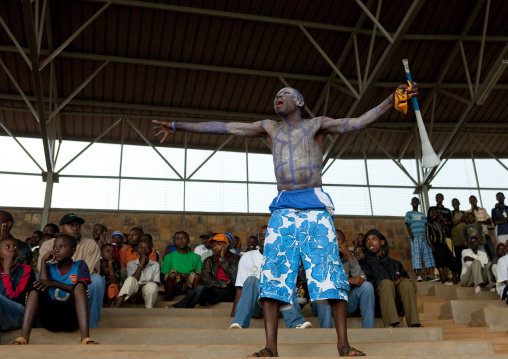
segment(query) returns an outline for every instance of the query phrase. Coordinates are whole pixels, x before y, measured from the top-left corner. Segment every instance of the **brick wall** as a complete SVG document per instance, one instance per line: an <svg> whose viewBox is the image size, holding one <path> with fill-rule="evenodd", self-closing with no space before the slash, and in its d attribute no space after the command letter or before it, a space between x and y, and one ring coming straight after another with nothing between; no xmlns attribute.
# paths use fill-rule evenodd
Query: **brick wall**
<svg viewBox="0 0 508 359"><path fill-rule="evenodd" d="M82 231L84 237L91 238L92 224L101 223L107 226L110 234L116 230L126 232L134 226L138 226L153 236L155 248L160 251L169 244L173 235L177 231L183 230L190 234L191 243L193 247L199 244L199 235L209 230L216 233L222 233L227 232L240 237L244 245L249 235L256 235L259 228L268 222L269 215L220 214L170 213L118 211L96 211L83 210L74 212L85 220ZM411 274L410 246L404 229L404 217L381 217L335 216L335 226L342 229L349 244L356 233L360 232L364 233L375 227L389 239L391 257L402 262L407 271ZM22 239L29 237L34 230L41 229L41 221L42 215L40 209L15 209L3 208L12 214L15 220L12 233L15 237ZM50 212L49 221L58 224L61 217L70 211L60 210Z"/></svg>

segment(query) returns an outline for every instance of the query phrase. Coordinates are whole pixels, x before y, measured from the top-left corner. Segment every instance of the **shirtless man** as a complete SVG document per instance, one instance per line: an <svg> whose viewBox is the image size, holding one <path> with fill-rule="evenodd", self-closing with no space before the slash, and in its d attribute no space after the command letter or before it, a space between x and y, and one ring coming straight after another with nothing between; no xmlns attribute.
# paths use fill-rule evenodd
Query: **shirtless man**
<svg viewBox="0 0 508 359"><path fill-rule="evenodd" d="M260 300L264 314L267 347L250 356L257 357L278 356L277 345L278 314L279 308L283 310L290 307L296 284L299 262L301 258L305 269L311 301L331 305L338 341L338 348L340 356L364 356L362 352L349 346L346 321L349 284L340 262L333 220L334 207L330 197L322 190L323 144L326 135L344 133L365 128L380 119L394 104L393 94L375 108L356 118L334 119L323 116L311 119L301 119L301 111L304 105L304 97L294 88L282 88L274 98L275 112L281 117L282 121L264 120L252 123L237 123L205 122L199 123L154 121L158 135L163 134L162 142L171 134L180 131L207 134L230 134L248 137L264 137L271 146L278 193L270 206L272 214L266 235L264 256L260 279ZM415 83L412 89L405 85L398 86L413 96L419 94Z"/></svg>

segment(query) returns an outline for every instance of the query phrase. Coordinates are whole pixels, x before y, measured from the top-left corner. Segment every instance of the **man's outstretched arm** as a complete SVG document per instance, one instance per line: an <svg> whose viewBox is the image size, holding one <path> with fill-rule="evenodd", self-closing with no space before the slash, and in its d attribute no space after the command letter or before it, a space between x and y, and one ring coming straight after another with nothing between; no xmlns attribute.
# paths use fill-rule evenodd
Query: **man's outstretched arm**
<svg viewBox="0 0 508 359"><path fill-rule="evenodd" d="M346 118L338 119L324 118L321 129L327 134L342 134L348 132L365 128L376 122L387 112L394 106L394 94L392 93L388 98L379 105L360 116L356 118ZM408 93L408 95L414 96L418 95L418 91L417 84L413 82L413 88L411 89L406 85L401 85L396 89L405 89Z"/></svg>
<svg viewBox="0 0 508 359"><path fill-rule="evenodd" d="M166 122L154 120L152 122L157 125L153 128L160 131L156 133L156 136L164 133L161 143L165 140L168 135L179 131L186 132L206 134L229 134L247 137L264 137L267 133L262 125L264 121L260 121L252 123L239 123L235 122L227 123L213 121L205 122Z"/></svg>

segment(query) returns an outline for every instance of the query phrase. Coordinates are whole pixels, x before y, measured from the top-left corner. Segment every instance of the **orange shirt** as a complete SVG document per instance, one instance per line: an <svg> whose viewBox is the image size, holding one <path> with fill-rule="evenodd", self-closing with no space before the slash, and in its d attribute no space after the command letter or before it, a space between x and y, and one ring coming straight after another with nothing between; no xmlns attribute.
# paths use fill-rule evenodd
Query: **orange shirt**
<svg viewBox="0 0 508 359"><path fill-rule="evenodd" d="M120 249L120 263L121 267L126 267L128 262L138 259L140 257L138 253L132 250L132 246L129 245ZM152 248L152 251L149 257L150 260L157 262L156 253L154 248Z"/></svg>

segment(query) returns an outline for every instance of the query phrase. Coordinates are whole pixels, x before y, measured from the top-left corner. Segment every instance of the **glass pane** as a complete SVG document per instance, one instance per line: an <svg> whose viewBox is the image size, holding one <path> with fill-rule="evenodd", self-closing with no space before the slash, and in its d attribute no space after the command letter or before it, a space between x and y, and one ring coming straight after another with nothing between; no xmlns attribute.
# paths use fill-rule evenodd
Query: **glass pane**
<svg viewBox="0 0 508 359"><path fill-rule="evenodd" d="M365 171L365 165L363 160L342 160L338 159L333 164L326 172L323 176L323 183L330 184L367 184L366 176Z"/></svg>
<svg viewBox="0 0 508 359"><path fill-rule="evenodd" d="M413 194L414 190L413 188L371 188L372 203L374 215L385 216L405 216L405 212L412 210L411 203L411 199L418 196Z"/></svg>
<svg viewBox="0 0 508 359"><path fill-rule="evenodd" d="M0 162L0 171L34 173L40 173L41 171L37 166L16 142L13 138L5 136L0 136L0 153L2 153L2 159ZM18 138L18 140L38 163L42 168L46 168L42 140L38 139L24 138Z"/></svg>
<svg viewBox="0 0 508 359"><path fill-rule="evenodd" d="M185 210L193 212L247 212L246 194L247 192L246 184L240 183L221 183L199 182L186 182L186 203Z"/></svg>
<svg viewBox="0 0 508 359"><path fill-rule="evenodd" d="M266 184L249 184L249 213L269 213L269 206L272 201L278 194L277 190L277 186L274 184L264 185Z"/></svg>
<svg viewBox="0 0 508 359"><path fill-rule="evenodd" d="M208 150L195 150L189 149L187 152L187 176L190 176L213 152L214 151Z"/></svg>
<svg viewBox="0 0 508 359"><path fill-rule="evenodd" d="M46 185L42 180L42 176L9 175L5 174L0 174L0 189L1 207L37 207L42 208L44 204L44 200Z"/></svg>
<svg viewBox="0 0 508 359"><path fill-rule="evenodd" d="M413 178L414 179L417 181L418 179L417 169L416 162L414 159L404 159L400 161L401 163Z"/></svg>
<svg viewBox="0 0 508 359"><path fill-rule="evenodd" d="M120 158L120 146L118 145L95 143L84 152L62 171L61 174L84 175L111 176L118 176L119 172ZM80 150L69 152L67 154L71 153L71 158L78 154ZM59 161L61 169L68 161L63 162ZM83 143L76 145L77 148L82 147Z"/></svg>
<svg viewBox="0 0 508 359"><path fill-rule="evenodd" d="M496 160L492 159L475 159L475 161L480 187L495 188L504 188L508 187L508 171L499 164Z"/></svg>
<svg viewBox="0 0 508 359"><path fill-rule="evenodd" d="M249 173L249 181L256 182L276 182L273 165L272 155L264 154L257 154L249 153L248 157Z"/></svg>
<svg viewBox="0 0 508 359"><path fill-rule="evenodd" d="M470 159L450 159L444 166L430 184L437 187L477 187L472 160Z"/></svg>
<svg viewBox="0 0 508 359"><path fill-rule="evenodd" d="M378 159L374 160L367 160L369 180L370 185L393 185L410 186L414 186L414 184L407 176L392 160L389 159L385 160ZM413 177L415 181L418 180Z"/></svg>
<svg viewBox="0 0 508 359"><path fill-rule="evenodd" d="M88 209L117 209L118 203L118 193L119 179L81 178L72 178L60 177L59 183L55 183L53 189L52 208Z"/></svg>
<svg viewBox="0 0 508 359"><path fill-rule="evenodd" d="M472 195L476 196L479 201L479 194L477 189L445 189L433 188L429 190L429 197L430 205L433 206L436 204L435 198L436 194L441 193L444 197L443 205L448 209L453 210L451 203L453 198L457 198L460 203L460 210L465 211L471 208L469 201L469 197Z"/></svg>
<svg viewBox="0 0 508 359"><path fill-rule="evenodd" d="M350 187L328 186L323 190L329 194L335 206L335 215L359 215L368 216L372 215L370 205L370 200L368 188L364 187Z"/></svg>
<svg viewBox="0 0 508 359"><path fill-rule="evenodd" d="M183 182L179 181L136 180L130 180L124 179L121 181L120 204L120 209L127 210L150 210L173 211L183 211Z"/></svg>
<svg viewBox="0 0 508 359"><path fill-rule="evenodd" d="M179 179L175 173L153 149L149 146L139 146L125 145L123 150L122 163L122 177L139 177ZM183 176L184 158L184 150L172 148L157 148L167 161Z"/></svg>
<svg viewBox="0 0 508 359"><path fill-rule="evenodd" d="M245 181L247 180L246 173L246 157L245 153L237 152L225 152L219 151L214 154L199 170L191 179L224 180ZM192 172L188 172L189 176Z"/></svg>

